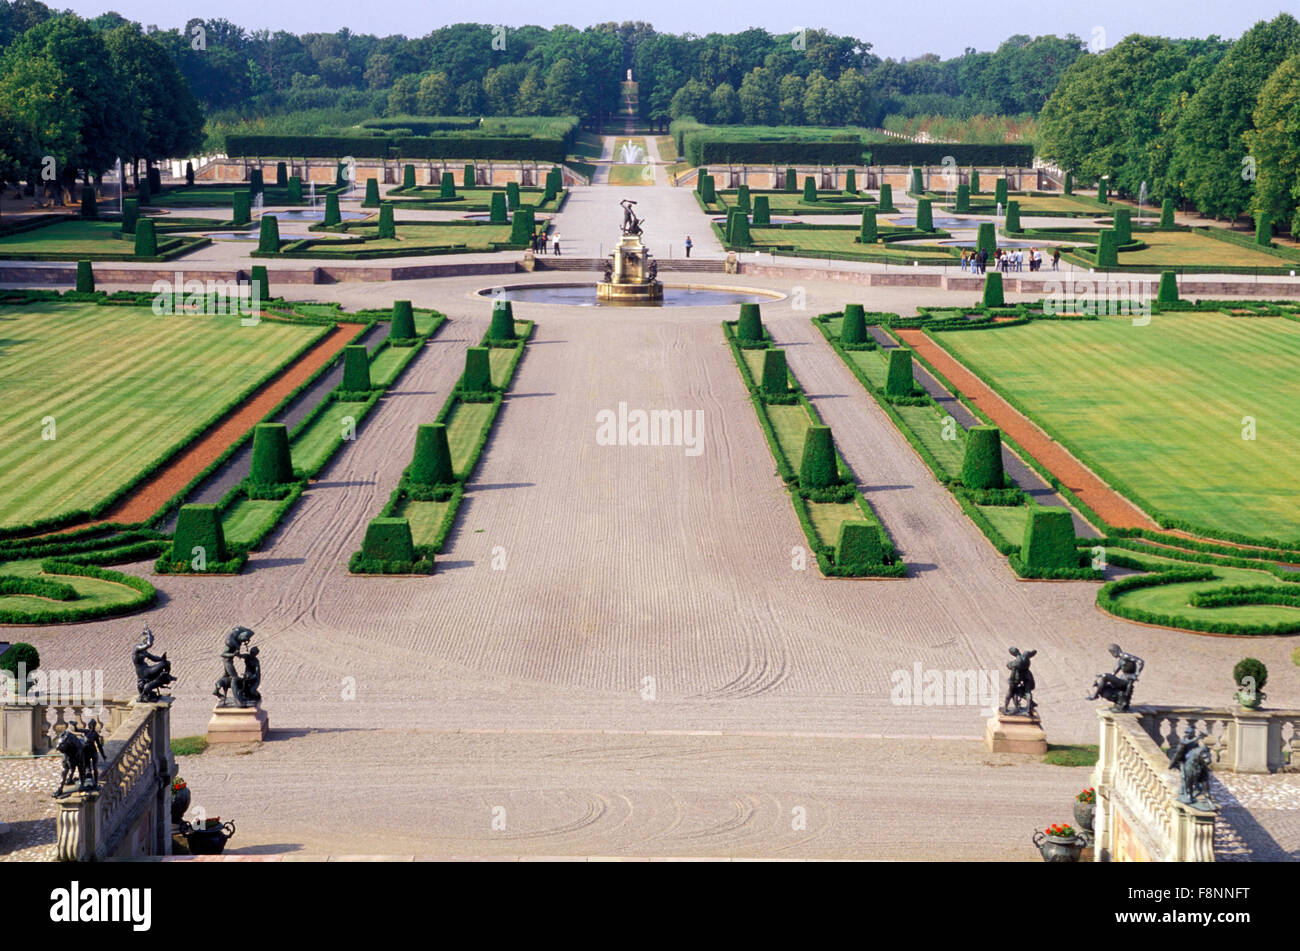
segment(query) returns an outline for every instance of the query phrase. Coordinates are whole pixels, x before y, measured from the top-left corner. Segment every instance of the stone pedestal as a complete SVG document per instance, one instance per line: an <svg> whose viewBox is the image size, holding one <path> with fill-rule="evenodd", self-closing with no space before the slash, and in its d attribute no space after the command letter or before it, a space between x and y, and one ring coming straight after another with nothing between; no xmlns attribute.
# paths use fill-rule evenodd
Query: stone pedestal
<svg viewBox="0 0 1300 951"><path fill-rule="evenodd" d="M998 713L990 717L986 724L985 744L992 753L1023 753L1043 756L1047 751L1046 736L1039 718L1020 715L1009 715Z"/></svg>
<svg viewBox="0 0 1300 951"><path fill-rule="evenodd" d="M252 707L216 707L207 727L207 742L212 743L236 743L259 742L264 740L269 727L269 719L265 711L259 706Z"/></svg>

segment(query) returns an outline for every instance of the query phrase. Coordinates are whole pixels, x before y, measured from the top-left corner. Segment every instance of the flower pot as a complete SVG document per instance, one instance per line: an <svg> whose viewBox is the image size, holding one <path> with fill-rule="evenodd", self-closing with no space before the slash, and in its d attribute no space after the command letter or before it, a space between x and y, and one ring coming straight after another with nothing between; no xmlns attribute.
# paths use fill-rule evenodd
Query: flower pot
<svg viewBox="0 0 1300 951"><path fill-rule="evenodd" d="M181 827L182 833L185 837L188 844L190 853L194 855L212 855L221 854L229 838L233 837L235 830L234 821L229 821L221 825L214 825L204 829L198 829L184 822Z"/></svg>
<svg viewBox="0 0 1300 951"><path fill-rule="evenodd" d="M1073 811L1076 824L1082 829L1088 832L1094 832L1094 822L1096 802L1085 802L1076 800L1074 804Z"/></svg>
<svg viewBox="0 0 1300 951"><path fill-rule="evenodd" d="M1078 862L1081 852L1087 845L1086 837L1082 836L1065 837L1047 835L1041 831L1036 831L1033 835L1033 843L1038 847L1045 862Z"/></svg>
<svg viewBox="0 0 1300 951"><path fill-rule="evenodd" d="M178 790L173 789L173 796L171 810L171 819L173 825L179 825L190 805L192 796L190 790L187 786Z"/></svg>
<svg viewBox="0 0 1300 951"><path fill-rule="evenodd" d="M1260 708L1264 697L1263 693L1259 691L1238 691L1234 696L1241 707L1248 710L1254 710Z"/></svg>

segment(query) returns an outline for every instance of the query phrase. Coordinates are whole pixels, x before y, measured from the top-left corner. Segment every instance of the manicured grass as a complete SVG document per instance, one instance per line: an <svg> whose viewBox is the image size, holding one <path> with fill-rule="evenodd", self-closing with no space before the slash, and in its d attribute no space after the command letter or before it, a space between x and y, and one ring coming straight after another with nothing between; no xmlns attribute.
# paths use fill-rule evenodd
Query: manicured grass
<svg viewBox="0 0 1300 951"><path fill-rule="evenodd" d="M1168 231L1164 232L1138 232L1133 237L1150 247L1135 251L1122 251L1119 255L1119 266L1132 265L1143 265L1177 267L1183 265L1251 267L1263 267L1274 268L1287 266L1287 262L1283 259L1247 246L1238 245L1216 239L1195 231Z"/></svg>
<svg viewBox="0 0 1300 951"><path fill-rule="evenodd" d="M1200 565L1142 553L1138 554L1121 549L1107 549L1107 558L1114 556L1136 558L1155 569L1164 570L1179 568L1209 568L1216 574L1214 579L1134 589L1119 595L1118 602L1151 612L1208 623L1221 622L1274 625L1300 620L1300 609L1284 605L1250 604L1208 608L1194 607L1188 602L1193 593L1233 586L1274 586L1281 583L1278 578L1266 572L1215 565Z"/></svg>
<svg viewBox="0 0 1300 951"><path fill-rule="evenodd" d="M768 404L766 409L781 449L791 467L797 470L802 459L803 445L810 422L807 411L799 404L788 405Z"/></svg>
<svg viewBox="0 0 1300 951"><path fill-rule="evenodd" d="M580 158L599 159L603 151L603 137L587 132L579 132L575 139L571 154Z"/></svg>
<svg viewBox="0 0 1300 951"><path fill-rule="evenodd" d="M1026 506L1001 506L977 505L978 509L989 521L1008 544L1019 547L1022 543L1029 510ZM960 460L956 471L960 473Z"/></svg>
<svg viewBox="0 0 1300 951"><path fill-rule="evenodd" d="M855 502L835 503L824 503L806 502L810 519L821 542L829 547L837 544L840 525L845 520L861 520L865 517L860 507Z"/></svg>
<svg viewBox="0 0 1300 951"><path fill-rule="evenodd" d="M38 577L69 584L77 591L78 598L73 601L57 602L45 598L27 595L0 595L0 611L10 611L39 612L54 609L88 609L127 604L139 598L139 592L122 584L88 577L51 574L45 574L40 567L42 559L0 562L0 575L27 577Z"/></svg>
<svg viewBox="0 0 1300 951"><path fill-rule="evenodd" d="M32 256L53 260L85 258L96 259L129 259L134 257L134 236L122 236L120 222L69 219L0 237L0 258ZM172 235L159 235L160 251L164 250L169 242L180 242L185 245L192 245L201 239L179 237Z"/></svg>
<svg viewBox="0 0 1300 951"><path fill-rule="evenodd" d="M205 736L190 736L171 739L171 749L174 756L187 756L200 754L206 750L208 742Z"/></svg>
<svg viewBox="0 0 1300 951"><path fill-rule="evenodd" d="M397 375L410 353L409 348L393 347L386 347L372 358L370 366L370 377L373 386L387 386Z"/></svg>
<svg viewBox="0 0 1300 951"><path fill-rule="evenodd" d="M338 438L343 431L343 418L349 416L356 420L360 419L365 404L360 402L345 402L337 401L332 403L294 438L291 445L291 456L294 467L302 472L316 472L334 450Z"/></svg>
<svg viewBox="0 0 1300 951"><path fill-rule="evenodd" d="M1045 212L1107 215L1113 213L1114 205L1104 205L1097 203L1095 199L1082 196L1029 196L1010 194L1008 199L1019 202L1021 216ZM992 202L995 194L990 190L972 196L972 202L985 201ZM1158 219L1158 208L1154 213L1147 207L1147 216Z"/></svg>
<svg viewBox="0 0 1300 951"><path fill-rule="evenodd" d="M366 226L348 228L347 235L366 239L363 247L366 251L385 250L398 250L431 246L442 247L462 246L478 250L493 250L493 242L509 242L511 229L510 225L440 225L404 223L399 219L396 225L396 238L379 240L377 228ZM346 254L348 248L339 248L336 252Z"/></svg>
<svg viewBox="0 0 1300 951"><path fill-rule="evenodd" d="M771 214L785 216L831 214L837 214L846 209L860 216L863 209L876 206L874 202L820 202L816 204L803 203L801 192L794 193L761 191L754 194L764 194L768 197ZM844 197L845 193L836 191L823 190L818 193L822 198L837 197ZM735 203L735 192L730 192L724 196L730 205ZM846 216L843 220L845 224L853 223L854 219Z"/></svg>
<svg viewBox="0 0 1300 951"><path fill-rule="evenodd" d="M450 502L420 501L406 499L401 506L397 515L409 520L413 543L417 546L433 544Z"/></svg>
<svg viewBox="0 0 1300 951"><path fill-rule="evenodd" d="M944 439L944 414L929 405L917 406L895 405L894 410L910 427L918 439L931 453L950 476L957 478L960 474L965 452L965 431L959 426L953 426L950 431L958 438ZM878 357L883 367L883 357ZM870 355L870 350L863 355Z"/></svg>
<svg viewBox="0 0 1300 951"><path fill-rule="evenodd" d="M984 378L1112 484L1154 514L1214 530L1287 540L1300 538L1300 502L1295 491L1295 473L1300 470L1300 377L1293 372L1300 358L1300 324L1286 319L1183 312L1154 316L1148 326L1134 326L1128 318L1087 321L1044 321L990 330L935 334L937 341ZM1256 419L1256 440L1242 439L1245 416Z"/></svg>
<svg viewBox="0 0 1300 951"><path fill-rule="evenodd" d="M1048 751L1042 759L1045 764L1073 767L1088 767L1095 766L1099 757L1099 746L1094 744L1072 745L1065 745L1049 744Z"/></svg>
<svg viewBox="0 0 1300 951"><path fill-rule="evenodd" d="M516 354L514 349L501 347L490 348L489 355L490 376L494 386L503 386L508 380L510 365ZM518 332L519 324L516 320L516 328Z"/></svg>
<svg viewBox="0 0 1300 951"><path fill-rule="evenodd" d="M653 185L654 181L652 170L649 165L614 165L609 167L609 185L635 186Z"/></svg>
<svg viewBox="0 0 1300 951"><path fill-rule="evenodd" d="M152 469L266 381L305 348L328 332L328 327L289 324L263 319L254 326L241 326L239 316L155 316L148 307L44 302L0 308L0 403L6 410L0 421L0 483L7 487L0 501L0 527L15 526L91 509ZM45 417L53 418L55 439L42 439Z"/></svg>
<svg viewBox="0 0 1300 951"><path fill-rule="evenodd" d="M924 264L949 264L955 259L953 253L933 247L920 246L912 248L896 245L863 245L855 241L857 230L840 229L834 230L813 228L781 229L760 227L751 229L751 237L756 250L772 246L793 246L797 251L813 253L829 253L839 255L859 255L867 253L877 256L883 255L890 261L910 265L914 260Z"/></svg>
<svg viewBox="0 0 1300 951"><path fill-rule="evenodd" d="M275 517L276 511L282 503L272 500L255 500L241 498L222 513L222 528L227 544L250 544L262 535L264 526Z"/></svg>
<svg viewBox="0 0 1300 951"><path fill-rule="evenodd" d="M248 193L248 183L200 184L165 189L161 194L152 196L147 205L160 207L173 206L206 207L232 206L234 193ZM265 206L290 205L287 187L280 187L268 183L264 188L264 202ZM317 199L322 202L329 187L317 184ZM304 181L302 189L303 205L308 202L310 185ZM275 171L270 168L268 177L274 183Z"/></svg>
<svg viewBox="0 0 1300 951"><path fill-rule="evenodd" d="M656 136L655 140L661 160L670 163L675 163L679 158L679 154L676 146L675 139L671 136Z"/></svg>
<svg viewBox="0 0 1300 951"><path fill-rule="evenodd" d="M448 440L451 452L453 467L458 476L463 476L471 461L471 454L485 425L490 423L495 408L493 403L468 403L462 402L457 404L447 423Z"/></svg>

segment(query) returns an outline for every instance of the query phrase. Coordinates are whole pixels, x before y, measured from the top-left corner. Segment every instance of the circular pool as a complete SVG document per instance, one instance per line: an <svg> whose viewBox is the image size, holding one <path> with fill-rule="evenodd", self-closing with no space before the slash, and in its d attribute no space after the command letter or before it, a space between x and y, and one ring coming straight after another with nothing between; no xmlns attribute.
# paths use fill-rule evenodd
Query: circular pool
<svg viewBox="0 0 1300 951"><path fill-rule="evenodd" d="M481 297L529 303L540 303L584 307L663 307L716 306L768 302L782 299L786 296L776 292L734 287L694 285L663 286L663 299L654 301L618 302L598 300L595 283L570 284L558 283L554 284L527 284L481 289L476 293Z"/></svg>
<svg viewBox="0 0 1300 951"><path fill-rule="evenodd" d="M320 222L324 220L325 213L323 209L294 209L292 210L269 213L282 222L287 221L307 221ZM341 220L362 220L372 216L368 213L343 210L339 213Z"/></svg>
<svg viewBox="0 0 1300 951"><path fill-rule="evenodd" d="M933 216L932 223L935 228L976 228L981 222L974 220L962 219L949 217ZM916 227L916 220L914 216L891 218L887 220L882 219L879 223L905 227Z"/></svg>
<svg viewBox="0 0 1300 951"><path fill-rule="evenodd" d="M1041 242L1011 241L997 239L996 247L1007 248L1042 248L1053 247L1049 243ZM937 243L944 246L964 248L975 248L977 245L975 240L959 240L955 241L942 241Z"/></svg>
<svg viewBox="0 0 1300 951"><path fill-rule="evenodd" d="M798 223L800 219L789 217L785 217L771 216L769 220L771 225ZM712 222L726 227L727 217L713 217ZM752 214L748 216L752 225ZM759 225L756 227L764 227L764 225Z"/></svg>

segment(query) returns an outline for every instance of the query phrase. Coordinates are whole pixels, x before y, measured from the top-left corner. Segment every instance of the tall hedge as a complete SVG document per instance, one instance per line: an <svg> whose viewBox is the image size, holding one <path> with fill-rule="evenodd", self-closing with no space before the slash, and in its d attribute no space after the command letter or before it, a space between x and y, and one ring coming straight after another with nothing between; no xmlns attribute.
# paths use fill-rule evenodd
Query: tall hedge
<svg viewBox="0 0 1300 951"><path fill-rule="evenodd" d="M914 167L911 172L909 192L914 195L919 195L925 192L922 169Z"/></svg>
<svg viewBox="0 0 1300 951"><path fill-rule="evenodd" d="M758 342L763 340L763 328L759 303L742 303L740 308L736 331L737 339L743 342Z"/></svg>
<svg viewBox="0 0 1300 951"><path fill-rule="evenodd" d="M380 202L379 184L377 179L371 177L366 179L365 188L365 196L361 207L378 207Z"/></svg>
<svg viewBox="0 0 1300 951"><path fill-rule="evenodd" d="M1117 207L1114 214L1112 227L1115 232L1117 245L1121 246L1128 243L1132 240L1131 219L1131 210L1126 207Z"/></svg>
<svg viewBox="0 0 1300 951"><path fill-rule="evenodd" d="M506 191L508 208L513 212L521 207L520 187L518 182L511 181L506 184Z"/></svg>
<svg viewBox="0 0 1300 951"><path fill-rule="evenodd" d="M716 201L716 193L714 181L712 175L701 175L701 190L700 194L702 201L707 204Z"/></svg>
<svg viewBox="0 0 1300 951"><path fill-rule="evenodd" d="M463 167L463 172L462 183L464 188L472 188L475 184L475 165L471 163L466 163Z"/></svg>
<svg viewBox="0 0 1300 951"><path fill-rule="evenodd" d="M301 176L295 175L289 178L287 185L287 200L289 204L301 204L303 201L303 195L302 180Z"/></svg>
<svg viewBox="0 0 1300 951"><path fill-rule="evenodd" d="M849 168L846 172L846 177L844 190L852 194L856 194L858 190L856 180L856 174L855 169Z"/></svg>
<svg viewBox="0 0 1300 951"><path fill-rule="evenodd" d="M95 283L91 261L87 260L81 260L77 262L76 283L75 287L78 293L93 293L95 289Z"/></svg>
<svg viewBox="0 0 1300 951"><path fill-rule="evenodd" d="M1003 278L1001 273L995 270L988 270L986 274L982 294L982 304L986 307L1000 307L1005 306Z"/></svg>
<svg viewBox="0 0 1300 951"><path fill-rule="evenodd" d="M409 472L409 481L416 485L428 486L450 484L456 481L450 451L446 425L442 423L422 424L418 426L413 458Z"/></svg>
<svg viewBox="0 0 1300 951"><path fill-rule="evenodd" d="M861 244L875 244L878 238L877 212L875 208L868 207L863 209L860 227L859 239Z"/></svg>
<svg viewBox="0 0 1300 951"><path fill-rule="evenodd" d="M256 289L259 301L265 302L271 299L268 270L265 265L253 265L250 270L250 282Z"/></svg>
<svg viewBox="0 0 1300 951"><path fill-rule="evenodd" d="M1017 233L1023 230L1021 225L1019 201L1014 200L1007 202L1004 228L1009 233Z"/></svg>
<svg viewBox="0 0 1300 951"><path fill-rule="evenodd" d="M934 230L932 212L932 206L931 199L917 199L916 222L915 226L919 231L929 232Z"/></svg>
<svg viewBox="0 0 1300 951"><path fill-rule="evenodd" d="M416 187L416 177L414 164L406 163L403 167L403 174L402 189L410 189Z"/></svg>
<svg viewBox="0 0 1300 951"><path fill-rule="evenodd" d="M700 167L697 171L695 187L695 191L698 193L702 191L703 180L708 175L708 168Z"/></svg>
<svg viewBox="0 0 1300 951"><path fill-rule="evenodd" d="M1270 218L1266 215L1256 215L1256 245L1267 246L1271 245L1272 230Z"/></svg>
<svg viewBox="0 0 1300 951"><path fill-rule="evenodd" d="M153 192L150 187L148 175L140 179L137 196L141 206L150 204Z"/></svg>
<svg viewBox="0 0 1300 951"><path fill-rule="evenodd" d="M965 488L977 490L1003 488L1005 483L1001 447L1000 430L991 426L973 426L968 431L961 473L961 482Z"/></svg>
<svg viewBox="0 0 1300 951"><path fill-rule="evenodd" d="M815 181L812 176L805 176L802 197L802 201L808 203L815 203L817 200L817 191Z"/></svg>
<svg viewBox="0 0 1300 951"><path fill-rule="evenodd" d="M157 244L155 224L150 218L138 221L135 231L134 252L135 257L153 257L157 255Z"/></svg>
<svg viewBox="0 0 1300 951"><path fill-rule="evenodd" d="M786 193L793 193L798 190L797 173L796 169L792 167L787 167L785 174L783 186Z"/></svg>
<svg viewBox="0 0 1300 951"><path fill-rule="evenodd" d="M947 157L952 157L960 165L1027 167L1032 166L1034 150L1031 144L938 143L890 142L869 144L872 164L895 166L941 166Z"/></svg>
<svg viewBox="0 0 1300 951"><path fill-rule="evenodd" d="M377 239L395 239L396 235L394 215L394 207L390 201L381 205L379 209L379 218L377 228Z"/></svg>
<svg viewBox="0 0 1300 951"><path fill-rule="evenodd" d="M1007 203L1007 198L1008 192L1007 185L1007 181L1005 177L999 177L995 182L995 202L1005 207Z"/></svg>
<svg viewBox="0 0 1300 951"><path fill-rule="evenodd" d="M201 549L205 563L225 562L229 556L227 550L218 506L211 504L188 504L180 506L173 538L171 561L191 563L195 556L195 549Z"/></svg>
<svg viewBox="0 0 1300 951"><path fill-rule="evenodd" d="M242 191L238 191L233 194L232 209L232 224L237 225L248 224L251 220L251 205L249 193Z"/></svg>
<svg viewBox="0 0 1300 951"><path fill-rule="evenodd" d="M996 248L996 239L995 224L991 222L983 222L979 224L977 234L976 251L985 250L991 258Z"/></svg>
<svg viewBox="0 0 1300 951"><path fill-rule="evenodd" d="M753 197L752 224L755 226L765 226L770 225L771 220L770 215L770 204L768 195L758 195Z"/></svg>
<svg viewBox="0 0 1300 951"><path fill-rule="evenodd" d="M369 521L361 550L363 556L368 559L389 562L414 562L416 557L409 522L406 518L378 517Z"/></svg>
<svg viewBox="0 0 1300 951"><path fill-rule="evenodd" d="M185 177L187 186L193 186L195 182L195 175L192 163L191 161L187 161L185 167Z"/></svg>
<svg viewBox="0 0 1300 951"><path fill-rule="evenodd" d="M891 396L911 396L913 392L913 366L912 353L909 349L902 347L895 347L888 352L889 357L886 384L886 395Z"/></svg>
<svg viewBox="0 0 1300 951"><path fill-rule="evenodd" d="M508 218L506 208L506 200L504 192L493 192L491 196L489 222L495 224L504 224L508 222Z"/></svg>
<svg viewBox="0 0 1300 951"><path fill-rule="evenodd" d="M734 219L730 241L733 246L740 248L747 248L752 247L752 241L748 216L744 211L736 210L734 214Z"/></svg>
<svg viewBox="0 0 1300 951"><path fill-rule="evenodd" d="M452 198L456 196L456 193L453 174L449 172L443 172L441 176L439 196L442 198Z"/></svg>
<svg viewBox="0 0 1300 951"><path fill-rule="evenodd" d="M1170 229L1175 227L1175 201L1171 198L1165 198L1162 202L1160 225L1161 229Z"/></svg>
<svg viewBox="0 0 1300 951"><path fill-rule="evenodd" d="M1101 203L1108 203L1109 201L1108 181L1105 178L1098 181L1097 192L1097 200Z"/></svg>
<svg viewBox="0 0 1300 951"><path fill-rule="evenodd" d="M751 212L750 190L748 185L739 185L736 197L735 208L747 213Z"/></svg>
<svg viewBox="0 0 1300 951"><path fill-rule="evenodd" d="M956 213L970 213L970 186L966 184L958 184L956 191L956 199L954 209Z"/></svg>
<svg viewBox="0 0 1300 951"><path fill-rule="evenodd" d="M1180 299L1175 271L1163 271L1160 278L1157 296L1157 303L1177 303Z"/></svg>
<svg viewBox="0 0 1300 951"><path fill-rule="evenodd" d="M511 223L512 227L510 239L510 244L525 245L531 240L534 230L534 210L530 207L517 209L511 216Z"/></svg>
<svg viewBox="0 0 1300 951"><path fill-rule="evenodd" d="M264 193L264 179L262 170L259 168L251 171L250 176L248 192L250 196L254 196L260 193Z"/></svg>
<svg viewBox="0 0 1300 951"><path fill-rule="evenodd" d="M123 234L134 234L137 222L139 218L139 202L137 198L125 198L123 201L123 209L121 225L121 230Z"/></svg>
<svg viewBox="0 0 1300 951"><path fill-rule="evenodd" d="M504 341L516 339L512 303L508 300L496 300L493 305L490 323L486 337L490 340Z"/></svg>
<svg viewBox="0 0 1300 951"><path fill-rule="evenodd" d="M325 209L323 223L324 226L331 226L341 224L341 218L338 193L332 191L326 194Z"/></svg>
<svg viewBox="0 0 1300 951"><path fill-rule="evenodd" d="M86 185L82 187L81 193L80 214L83 219L98 219L98 213L96 196L93 187Z"/></svg>
<svg viewBox="0 0 1300 951"><path fill-rule="evenodd" d="M288 170L285 161L278 161L276 167L276 183L278 187L286 187L288 183Z"/></svg>
<svg viewBox="0 0 1300 951"><path fill-rule="evenodd" d="M347 168L347 164L341 161L336 164L335 188L341 188L349 185L349 181L346 176Z"/></svg>
<svg viewBox="0 0 1300 951"><path fill-rule="evenodd" d="M774 395L783 395L789 392L788 369L785 351L777 348L770 348L763 351L764 356L762 373L761 388L765 394Z"/></svg>
<svg viewBox="0 0 1300 951"><path fill-rule="evenodd" d="M970 190L971 194L977 194L980 190L980 179L978 169L972 165L970 176Z"/></svg>
<svg viewBox="0 0 1300 951"><path fill-rule="evenodd" d="M548 172L546 178L546 190L553 196L558 195L563 188L563 175L561 169L557 166L552 166Z"/></svg>
<svg viewBox="0 0 1300 951"><path fill-rule="evenodd" d="M416 334L412 304L411 300L394 300L389 335L392 339L406 340L414 338Z"/></svg>
<svg viewBox="0 0 1300 951"><path fill-rule="evenodd" d="M803 489L825 488L837 485L841 482L831 428L823 425L810 425L806 431L799 473L799 486Z"/></svg>
<svg viewBox="0 0 1300 951"><path fill-rule="evenodd" d="M835 555L836 566L879 565L883 563L883 548L879 526L864 520L846 520L840 523Z"/></svg>
<svg viewBox="0 0 1300 951"><path fill-rule="evenodd" d="M881 183L879 191L879 200L877 210L881 213L891 213L897 210L892 201L892 185L888 183Z"/></svg>
<svg viewBox="0 0 1300 951"><path fill-rule="evenodd" d="M1066 508L1033 506L1029 508L1020 554L1021 561L1027 568L1037 571L1048 571L1077 568L1079 562L1071 513Z"/></svg>
<svg viewBox="0 0 1300 951"><path fill-rule="evenodd" d="M294 477L287 426L282 423L259 423L254 428L253 445L249 481L258 486L271 486L294 482Z"/></svg>
<svg viewBox="0 0 1300 951"><path fill-rule="evenodd" d="M470 392L484 392L492 389L490 366L490 350L485 347L470 347L466 352L465 367L460 384L462 390Z"/></svg>
<svg viewBox="0 0 1300 951"><path fill-rule="evenodd" d="M278 220L276 216L264 214L260 220L260 226L258 248L259 252L273 253L278 251L280 242L278 227Z"/></svg>
<svg viewBox="0 0 1300 951"><path fill-rule="evenodd" d="M1064 173L1063 186L1063 195L1073 195L1074 181L1072 172L1068 171Z"/></svg>
<svg viewBox="0 0 1300 951"><path fill-rule="evenodd" d="M1117 245L1117 235L1113 229L1103 229L1099 234L1096 256L1096 266L1100 268L1114 268L1118 266Z"/></svg>
<svg viewBox="0 0 1300 951"><path fill-rule="evenodd" d="M863 305L859 303L847 303L845 307L840 336L840 342L846 344L858 344L866 342L868 338Z"/></svg>
<svg viewBox="0 0 1300 951"><path fill-rule="evenodd" d="M157 167L150 166L147 170L147 180L149 184L151 193L155 195L161 194L161 170Z"/></svg>
<svg viewBox="0 0 1300 951"><path fill-rule="evenodd" d="M369 356L364 345L349 345L344 347L344 368L343 377L339 388L344 391L353 392L365 391L371 389L371 383L369 363Z"/></svg>

